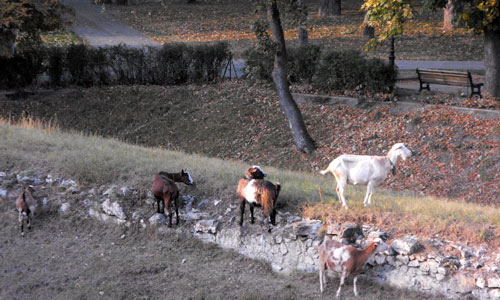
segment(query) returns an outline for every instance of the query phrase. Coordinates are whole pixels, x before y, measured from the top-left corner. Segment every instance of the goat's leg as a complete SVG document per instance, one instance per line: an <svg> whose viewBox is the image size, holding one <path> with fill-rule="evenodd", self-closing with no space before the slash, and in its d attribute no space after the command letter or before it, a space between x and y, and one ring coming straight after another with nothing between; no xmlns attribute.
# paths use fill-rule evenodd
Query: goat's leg
<svg viewBox="0 0 500 300"><path fill-rule="evenodd" d="M240 220L239 225L242 226L243 224L243 220L245 208L246 201L245 199L241 199L240 202Z"/></svg>
<svg viewBox="0 0 500 300"><path fill-rule="evenodd" d="M155 197L157 204L157 213L163 213L160 208L161 203L164 201L164 200L155 196Z"/></svg>
<svg viewBox="0 0 500 300"><path fill-rule="evenodd" d="M31 216L29 213L27 216L27 222L28 230L31 230Z"/></svg>
<svg viewBox="0 0 500 300"><path fill-rule="evenodd" d="M171 203L170 203L172 199L171 200L170 196L166 196L165 198L164 209L165 207L168 213L168 219L169 217L168 223L168 227L172 227L172 218Z"/></svg>
<svg viewBox="0 0 500 300"><path fill-rule="evenodd" d="M337 194L339 198L339 200L345 208L349 208L346 202L346 200L344 194L345 189L347 184L345 181L341 180L340 179L337 183Z"/></svg>
<svg viewBox="0 0 500 300"><path fill-rule="evenodd" d="M346 269L344 268L341 275L340 284L338 289L336 293L336 297L339 297L341 290L342 287L344 283L346 275Z"/></svg>
<svg viewBox="0 0 500 300"><path fill-rule="evenodd" d="M175 207L176 217L176 225L179 225L179 214L178 207L179 209L178 197L175 197L174 203Z"/></svg>
<svg viewBox="0 0 500 300"><path fill-rule="evenodd" d="M270 220L272 225L275 226L276 226L276 210L273 208L270 214Z"/></svg>
<svg viewBox="0 0 500 300"><path fill-rule="evenodd" d="M365 196L364 202L363 202L365 207L369 206L370 205L371 207L371 198L373 191L374 187L374 183L371 181L370 181L367 186L367 192Z"/></svg>
<svg viewBox="0 0 500 300"><path fill-rule="evenodd" d="M320 288L320 292L323 293L323 274L324 270L322 266L320 266L319 270L319 274Z"/></svg>
<svg viewBox="0 0 500 300"><path fill-rule="evenodd" d="M23 220L23 217L22 212L19 212L19 216L18 218L20 225L21 231L21 235L24 236Z"/></svg>
<svg viewBox="0 0 500 300"><path fill-rule="evenodd" d="M250 206L251 220L251 224L254 224L255 221L254 216L254 205L255 204L251 203L248 205Z"/></svg>
<svg viewBox="0 0 500 300"><path fill-rule="evenodd" d="M355 296L358 296L357 287L356 288L357 278L359 277L355 276L354 276L353 280L353 284L354 288L353 286Z"/></svg>

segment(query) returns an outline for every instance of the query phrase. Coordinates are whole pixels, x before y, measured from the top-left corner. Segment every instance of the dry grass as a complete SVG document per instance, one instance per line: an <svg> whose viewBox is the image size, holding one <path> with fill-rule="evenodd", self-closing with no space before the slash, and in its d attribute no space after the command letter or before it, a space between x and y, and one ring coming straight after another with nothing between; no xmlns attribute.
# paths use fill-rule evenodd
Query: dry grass
<svg viewBox="0 0 500 300"><path fill-rule="evenodd" d="M96 136L62 132L53 124L49 124L26 118L15 124L9 120L1 120L0 125L0 169L11 168L38 168L75 179L88 184L120 183L146 190L149 189L153 174L161 170L189 170L197 183L197 188L193 193L198 196L234 201L235 185L249 164L154 148L148 148L127 144L111 139L106 139ZM373 196L374 208L362 208L361 204L365 191L363 187L349 187L346 194L351 210L341 209L335 195L333 178L329 177L321 177L307 173L282 170L267 166L263 166L269 175L269 180L283 184L279 200L286 210L297 211L303 210L304 216L326 220L362 222L372 223L395 234L414 233L429 236L436 234L448 239L466 241L473 243L487 242L494 245L499 245L500 209L496 207L450 201L429 197L420 197L399 192L377 190Z"/></svg>

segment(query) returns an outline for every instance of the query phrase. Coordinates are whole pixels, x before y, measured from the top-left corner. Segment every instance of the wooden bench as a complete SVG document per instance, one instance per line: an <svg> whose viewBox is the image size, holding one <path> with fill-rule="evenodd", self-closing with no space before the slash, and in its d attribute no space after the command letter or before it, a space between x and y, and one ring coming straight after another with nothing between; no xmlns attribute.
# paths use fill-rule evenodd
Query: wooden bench
<svg viewBox="0 0 500 300"><path fill-rule="evenodd" d="M476 94L482 99L481 90L481 86L483 86L483 83L473 83L472 77L469 71L465 72L455 71L442 70L426 69L417 69L416 70L420 84L419 92L423 89L430 90L429 84L435 84L455 86L462 86L471 88L471 92L469 98Z"/></svg>

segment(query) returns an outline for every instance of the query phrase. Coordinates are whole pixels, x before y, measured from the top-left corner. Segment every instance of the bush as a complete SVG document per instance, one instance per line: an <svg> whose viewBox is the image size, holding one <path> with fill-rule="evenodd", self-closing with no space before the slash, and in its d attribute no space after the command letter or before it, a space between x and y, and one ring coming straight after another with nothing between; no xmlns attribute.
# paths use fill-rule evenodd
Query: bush
<svg viewBox="0 0 500 300"><path fill-rule="evenodd" d="M372 93L383 92L388 92L392 90L394 86L397 72L381 60L377 59L367 59L363 57L359 51L331 51L326 54L323 59L313 83L314 88L324 91L329 91L334 90L338 91L351 90L355 90L361 93L372 92Z"/></svg>
<svg viewBox="0 0 500 300"><path fill-rule="evenodd" d="M17 53L11 57L0 57L0 64L2 67L2 72L0 72L0 88L20 88L32 84L33 82L42 71L42 64L45 57L45 53L42 48L37 50L33 49L21 53Z"/></svg>
<svg viewBox="0 0 500 300"><path fill-rule="evenodd" d="M288 57L288 64L289 78L290 82L295 83L302 82L311 83L316 72L320 59L321 51L321 47L317 45L312 45L310 44L305 46L299 47L292 47L287 51Z"/></svg>
<svg viewBox="0 0 500 300"><path fill-rule="evenodd" d="M247 49L243 52L243 56L246 62L246 66L244 70L245 78L256 81L261 81L272 82L272 76L274 57L272 54L266 52L259 48L256 47L252 47Z"/></svg>
<svg viewBox="0 0 500 300"><path fill-rule="evenodd" d="M65 52L63 48L59 47L53 47L48 49L48 63L47 72L50 80L50 84L54 86L60 86L61 84L62 77L64 73L65 68L64 67L65 56Z"/></svg>
<svg viewBox="0 0 500 300"><path fill-rule="evenodd" d="M219 42L211 45L189 46L182 44L167 44L161 47L131 48L121 45L108 48L93 48L83 45L72 45L68 47L56 47L21 53L9 58L0 57L0 63L7 70L0 75L0 86L7 88L27 86L39 75L46 71L50 80L49 84L57 86L65 83L79 85L87 87L95 85L116 84L160 84L169 85L191 83L205 83L212 82L218 78L230 55L227 43ZM44 71L42 68L43 64L47 66Z"/></svg>

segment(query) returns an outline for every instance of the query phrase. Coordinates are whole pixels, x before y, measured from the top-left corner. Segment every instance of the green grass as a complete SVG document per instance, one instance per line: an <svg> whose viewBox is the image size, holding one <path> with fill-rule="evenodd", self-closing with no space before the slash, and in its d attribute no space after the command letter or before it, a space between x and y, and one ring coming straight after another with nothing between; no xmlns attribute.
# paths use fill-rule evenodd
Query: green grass
<svg viewBox="0 0 500 300"><path fill-rule="evenodd" d="M19 124L13 124L5 120L0 123L0 169L42 170L77 180L85 184L93 185L110 184L123 184L145 190L149 190L153 175L160 170L178 171L182 168L190 172L197 183L195 195L203 197L214 197L225 200L234 200L237 182L249 165L244 163L205 157L200 155L127 144L113 139L106 139L97 136L63 132L53 125L48 125L24 118ZM364 222L372 223L396 234L415 233L430 236L436 234L453 239L467 240L473 243L480 242L496 243L497 230L500 226L500 208L469 203L456 202L430 197L420 197L413 194L376 189L372 199L374 207L368 208L361 207L365 192L364 187L348 186L346 197L351 208L348 210L341 208L336 197L334 179L330 176L324 177L310 173L282 170L267 166L262 166L269 175L269 180L283 184L279 199L284 209L292 211L303 211L304 216L326 220Z"/></svg>

